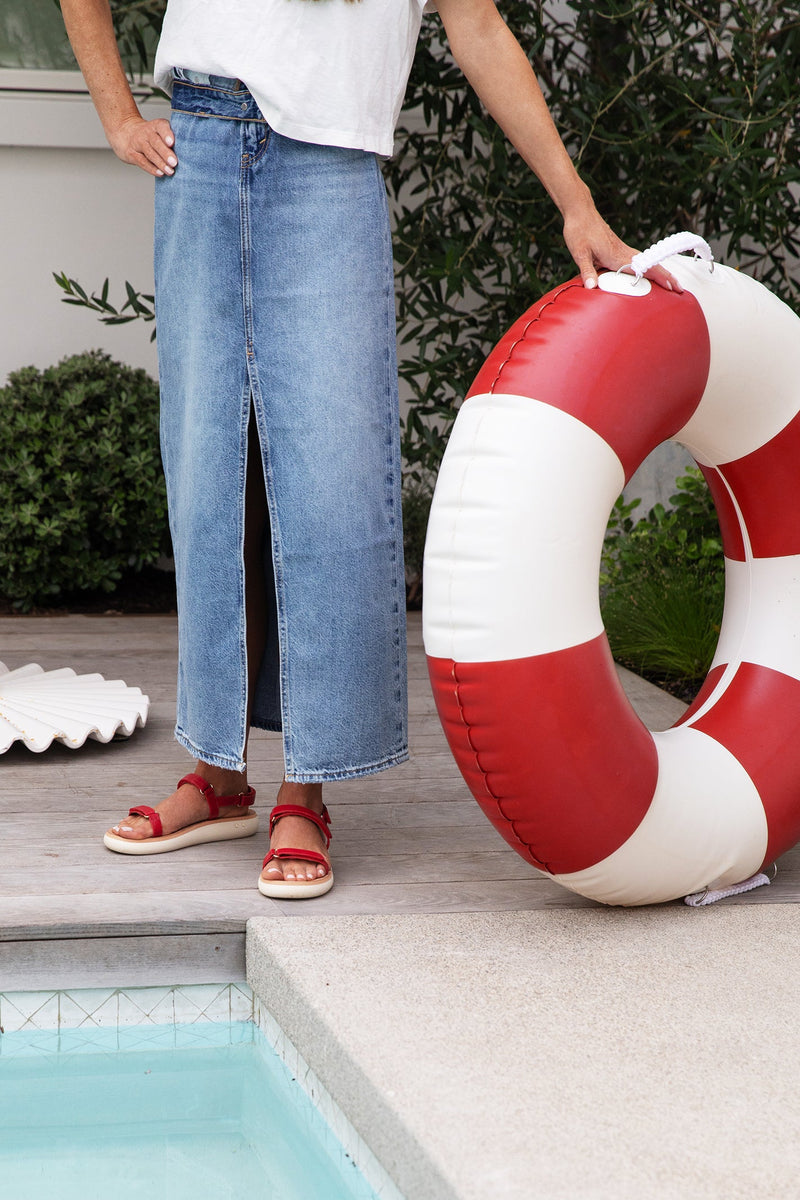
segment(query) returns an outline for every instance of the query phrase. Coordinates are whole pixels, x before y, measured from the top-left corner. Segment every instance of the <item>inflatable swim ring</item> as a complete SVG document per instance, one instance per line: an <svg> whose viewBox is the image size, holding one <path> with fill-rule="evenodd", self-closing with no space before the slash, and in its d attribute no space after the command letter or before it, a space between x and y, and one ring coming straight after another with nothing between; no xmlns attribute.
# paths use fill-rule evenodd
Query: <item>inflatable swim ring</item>
<svg viewBox="0 0 800 1200"><path fill-rule="evenodd" d="M752 278L719 265L673 256L666 263L686 291L680 296L625 275L605 275L594 292L573 281L548 294L517 322L488 357L459 413L443 461L432 506L425 556L423 632L436 704L453 754L474 796L499 832L526 860L569 889L607 904L641 905L737 884L800 839L800 319ZM718 647L708 676L693 705L672 729L652 734L635 715L618 681L600 616L598 579L604 532L614 501L648 452L668 438L687 447L709 482L720 521L726 561L726 597Z"/></svg>

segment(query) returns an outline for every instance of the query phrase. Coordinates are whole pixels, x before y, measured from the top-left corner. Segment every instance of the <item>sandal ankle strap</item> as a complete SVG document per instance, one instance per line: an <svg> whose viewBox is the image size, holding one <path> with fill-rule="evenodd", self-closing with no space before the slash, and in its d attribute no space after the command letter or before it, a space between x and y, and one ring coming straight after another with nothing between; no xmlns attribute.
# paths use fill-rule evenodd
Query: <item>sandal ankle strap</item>
<svg viewBox="0 0 800 1200"><path fill-rule="evenodd" d="M271 811L269 833L271 838L275 824L284 816L296 816L309 821L317 826L325 838L326 848L330 846L331 836L330 825L331 821L329 812L324 805L321 816L305 806L286 804L277 806Z"/></svg>
<svg viewBox="0 0 800 1200"><path fill-rule="evenodd" d="M219 807L224 806L248 807L254 803L256 794L252 785L244 792L235 795L225 796L217 796L212 785L197 774L191 773L182 778L178 784L178 788L187 783L197 788L203 795L209 807L209 815L211 819L216 819L219 814Z"/></svg>

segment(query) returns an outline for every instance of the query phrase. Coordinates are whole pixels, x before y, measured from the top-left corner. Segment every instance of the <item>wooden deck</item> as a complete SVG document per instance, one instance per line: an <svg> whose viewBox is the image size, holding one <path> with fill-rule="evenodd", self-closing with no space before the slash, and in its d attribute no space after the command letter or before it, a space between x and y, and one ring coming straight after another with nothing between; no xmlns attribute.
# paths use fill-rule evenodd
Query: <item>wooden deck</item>
<svg viewBox="0 0 800 1200"><path fill-rule="evenodd" d="M257 837L146 858L121 857L104 849L100 835L136 802L156 803L192 764L172 737L177 649L175 618L168 616L73 616L0 618L0 659L13 668L34 660L48 669L69 665L79 672L96 671L141 687L152 699L148 725L128 740L70 750L57 743L39 756L16 744L1 759L0 990L225 981L244 978L244 929L252 915L301 920L332 913L406 913L578 907L591 905L533 872L494 832L465 788L441 733L427 680L418 614L409 618L412 761L384 774L331 786L325 794L333 815L336 886L328 896L309 903L267 901L255 887L267 840L265 818ZM250 773L262 815L269 811L283 772L279 736L257 732L251 742ZM800 852L785 856L775 884L742 898L745 903L794 902L800 898Z"/></svg>

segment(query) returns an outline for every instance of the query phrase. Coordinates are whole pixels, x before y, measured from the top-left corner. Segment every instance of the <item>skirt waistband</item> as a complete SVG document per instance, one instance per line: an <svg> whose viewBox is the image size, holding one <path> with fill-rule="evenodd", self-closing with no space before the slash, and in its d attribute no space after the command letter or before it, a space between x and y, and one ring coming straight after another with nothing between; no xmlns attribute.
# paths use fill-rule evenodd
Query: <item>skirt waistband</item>
<svg viewBox="0 0 800 1200"><path fill-rule="evenodd" d="M255 121L266 124L264 116L246 85L239 79L215 75L182 68L173 68L172 110L207 117L218 117L230 120Z"/></svg>
<svg viewBox="0 0 800 1200"><path fill-rule="evenodd" d="M177 67L172 69L172 76L174 81L190 83L211 88L215 90L247 91L246 85L240 80Z"/></svg>

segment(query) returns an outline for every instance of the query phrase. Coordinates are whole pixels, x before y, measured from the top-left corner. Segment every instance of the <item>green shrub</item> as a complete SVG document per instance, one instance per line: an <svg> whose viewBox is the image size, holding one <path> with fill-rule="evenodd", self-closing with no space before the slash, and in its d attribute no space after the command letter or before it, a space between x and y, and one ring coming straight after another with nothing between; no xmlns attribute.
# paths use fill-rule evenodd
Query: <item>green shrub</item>
<svg viewBox="0 0 800 1200"><path fill-rule="evenodd" d="M65 359L57 366L41 371L29 366L12 374L0 397L0 594L22 609L88 590L112 591L124 571L152 564L169 548L165 487L160 460L158 434L158 387L146 373L114 362L108 355L95 351Z"/></svg>
<svg viewBox="0 0 800 1200"><path fill-rule="evenodd" d="M613 511L606 536L601 577L601 608L613 655L622 664L688 697L693 694L707 673L719 636L724 596L724 561L719 529L711 495L699 470L693 468L676 481L677 493L671 498L672 510L657 503L645 518L635 523L632 514L639 501L618 501Z"/></svg>

